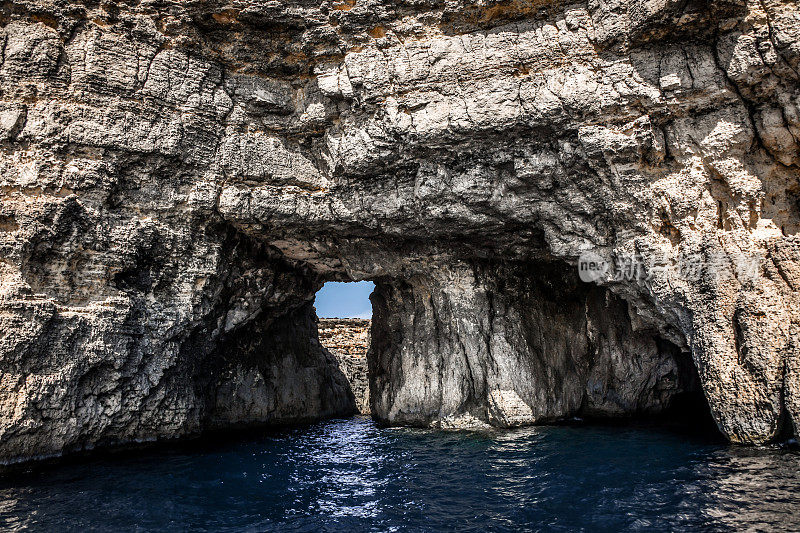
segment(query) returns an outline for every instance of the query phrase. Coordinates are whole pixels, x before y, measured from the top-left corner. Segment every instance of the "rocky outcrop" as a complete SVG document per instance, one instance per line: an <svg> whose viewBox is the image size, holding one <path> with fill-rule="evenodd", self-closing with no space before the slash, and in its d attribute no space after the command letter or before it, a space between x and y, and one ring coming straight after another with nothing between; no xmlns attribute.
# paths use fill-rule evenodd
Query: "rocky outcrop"
<svg viewBox="0 0 800 533"><path fill-rule="evenodd" d="M625 301L609 291L578 282L570 269L555 269L548 265L528 263L511 272L503 265L484 264L474 270L441 268L432 276L393 286L379 284L373 299L375 320L370 371L373 378L374 413L379 421L396 424L445 427L514 426L560 420L569 415L584 417L625 417L664 414L684 399L695 399L700 386L690 355L662 336L656 328L641 326ZM708 408L696 403L694 408Z"/></svg>
<svg viewBox="0 0 800 533"><path fill-rule="evenodd" d="M699 383L719 428L732 442L759 443L795 433L800 413L798 182L800 11L790 0L683 2L650 0L389 2L385 0L221 2L207 0L112 3L15 0L0 7L0 453L7 462L106 444L172 437L230 425L282 422L351 413L354 402L342 375L316 338L311 300L323 281L372 279L377 283L370 368L372 415L388 424L509 426L544 422L578 414L617 416L659 412ZM594 263L611 267L579 284L577 263L590 252Z"/></svg>
<svg viewBox="0 0 800 533"><path fill-rule="evenodd" d="M348 383L332 356L318 343L315 311L307 295L318 288L296 273L282 268L268 249L231 235L210 247L201 237L192 243L189 227L163 220L163 226L151 233L134 233L110 239L117 245L130 245L136 266L129 270L122 269L101 280L121 291L116 297L102 298L92 291L105 289L98 279L94 287L87 281L83 301L76 281L74 293L37 295L26 285L8 287L20 292L4 295L3 333L0 344L4 358L0 392L0 454L6 462L48 456L105 445L189 436L207 430L269 423L282 425L355 412L354 400ZM51 251L45 241L37 241L53 261L75 249ZM186 241L167 255L157 242L175 242L185 237ZM50 276L75 275L68 267L53 265ZM79 218L54 224L56 228L87 223ZM187 259L196 266L192 273L181 273ZM47 287L59 287L54 280Z"/></svg>
<svg viewBox="0 0 800 533"><path fill-rule="evenodd" d="M370 346L370 329L371 321L367 319L343 318L324 318L319 320L319 335L320 343L331 352L338 362L340 368L346 377L354 394L357 408L360 414L370 414L369 384L367 358L367 354Z"/></svg>

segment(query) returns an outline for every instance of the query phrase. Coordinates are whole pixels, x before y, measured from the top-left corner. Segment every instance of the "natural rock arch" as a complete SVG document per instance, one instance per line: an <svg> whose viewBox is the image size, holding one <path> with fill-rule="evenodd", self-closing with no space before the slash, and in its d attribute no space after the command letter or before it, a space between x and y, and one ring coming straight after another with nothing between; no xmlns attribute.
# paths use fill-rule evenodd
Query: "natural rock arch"
<svg viewBox="0 0 800 533"><path fill-rule="evenodd" d="M393 283L378 283L374 298L372 345L369 358L373 417L384 424L447 427L506 427L567 420L573 417L594 418L654 417L668 413L679 398L700 391L690 354L664 338L656 327L642 327L626 302L607 290L579 285L571 269L540 263L501 265L488 262L470 269L438 268L435 276L417 277ZM708 410L702 400L692 407Z"/></svg>
<svg viewBox="0 0 800 533"><path fill-rule="evenodd" d="M524 10L516 3L277 2L125 4L39 0L3 5L0 77L0 458L13 461L106 444L183 436L211 428L299 420L345 413L353 407L342 378L316 341L309 302L326 279L375 279L378 283L374 397L376 417L390 423L449 425L530 423L590 411L607 414L657 410L682 384L667 382L678 354L691 353L712 412L722 432L734 442L763 443L796 426L798 414L798 175L800 26L796 4L779 0L714 2L539 2ZM692 256L709 266L690 279L653 267L644 278L580 285L573 275L578 257L589 249L612 264L632 255L653 266ZM754 273L735 269L739 256L758 259Z"/></svg>

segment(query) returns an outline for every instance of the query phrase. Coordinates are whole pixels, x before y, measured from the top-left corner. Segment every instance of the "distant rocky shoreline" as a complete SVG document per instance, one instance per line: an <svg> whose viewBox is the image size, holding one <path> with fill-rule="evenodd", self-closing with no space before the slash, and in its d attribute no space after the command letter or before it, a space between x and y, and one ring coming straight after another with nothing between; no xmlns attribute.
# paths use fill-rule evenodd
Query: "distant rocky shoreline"
<svg viewBox="0 0 800 533"><path fill-rule="evenodd" d="M367 364L367 353L369 348L371 320L367 319L345 318L320 318L319 323L319 339L322 345L330 351L337 359L341 369L349 381L354 394L359 412L363 414L370 414L369 397L369 386Z"/></svg>

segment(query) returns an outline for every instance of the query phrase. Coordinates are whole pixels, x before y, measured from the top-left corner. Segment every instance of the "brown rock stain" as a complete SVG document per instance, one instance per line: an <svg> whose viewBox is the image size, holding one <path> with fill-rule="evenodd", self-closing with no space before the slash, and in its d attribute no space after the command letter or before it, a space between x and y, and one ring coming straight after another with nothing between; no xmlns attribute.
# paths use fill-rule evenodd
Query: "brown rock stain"
<svg viewBox="0 0 800 533"><path fill-rule="evenodd" d="M382 25L381 27L380 25L375 27L368 32L370 36L376 39L382 38L386 36L386 30Z"/></svg>
<svg viewBox="0 0 800 533"><path fill-rule="evenodd" d="M238 23L238 13L236 10L228 9L217 13L213 13L212 17L216 22L229 25Z"/></svg>
<svg viewBox="0 0 800 533"><path fill-rule="evenodd" d="M348 11L352 9L356 4L356 0L342 0L344 1L334 3L332 7L334 10L343 11Z"/></svg>

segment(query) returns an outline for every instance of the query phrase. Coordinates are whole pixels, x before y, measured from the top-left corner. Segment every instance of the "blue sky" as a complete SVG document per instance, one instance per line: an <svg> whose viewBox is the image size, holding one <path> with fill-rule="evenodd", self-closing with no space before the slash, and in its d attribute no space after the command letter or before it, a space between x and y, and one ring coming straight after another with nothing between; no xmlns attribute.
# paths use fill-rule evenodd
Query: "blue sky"
<svg viewBox="0 0 800 533"><path fill-rule="evenodd" d="M316 295L315 304L317 315L322 318L371 318L372 314L371 304L368 298L374 288L374 283L369 281L343 283L339 282L327 282Z"/></svg>

